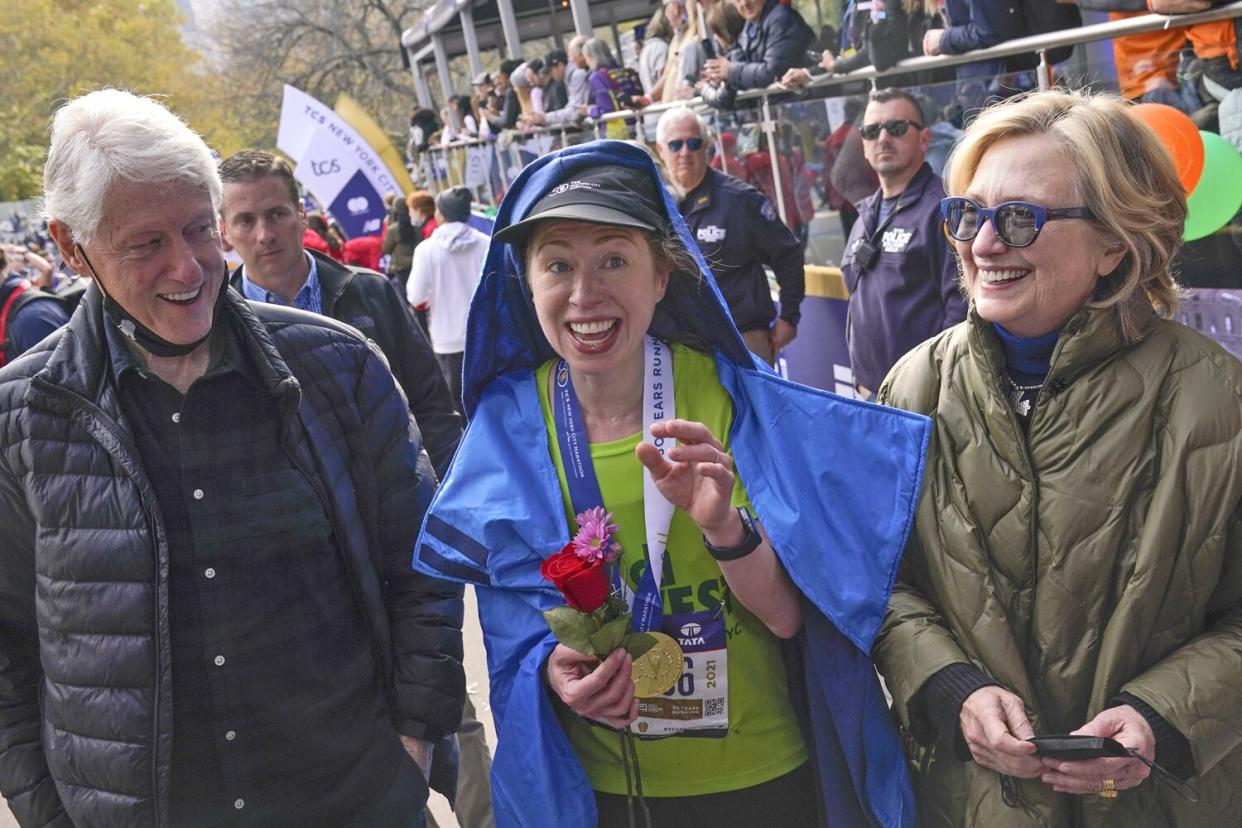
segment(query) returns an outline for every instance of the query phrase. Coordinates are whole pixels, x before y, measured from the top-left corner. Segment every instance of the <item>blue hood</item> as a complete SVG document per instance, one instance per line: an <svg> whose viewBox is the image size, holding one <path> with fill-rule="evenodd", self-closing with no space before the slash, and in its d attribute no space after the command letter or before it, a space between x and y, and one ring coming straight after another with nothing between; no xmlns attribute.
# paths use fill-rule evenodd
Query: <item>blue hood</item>
<svg viewBox="0 0 1242 828"><path fill-rule="evenodd" d="M483 388L494 378L511 370L535 368L556 355L542 333L526 288L521 251L508 244L493 242L484 263L483 275L469 313L464 364L463 396L467 416L472 416ZM667 190L661 186L665 210L706 279L673 278L652 322L650 333L662 339L674 334L689 335L727 354L733 361L750 366L752 359L736 329L709 269ZM603 164L641 169L659 178L652 160L643 149L618 141L598 141L548 154L528 165L515 180L494 218L494 232L524 219L533 205L556 185L581 168Z"/></svg>
<svg viewBox="0 0 1242 828"><path fill-rule="evenodd" d="M800 702L829 818L839 826L912 826L916 814L903 754L869 658L913 519L931 424L924 417L843 398L783 380L746 349L710 272L667 190L661 187L667 216L698 264L701 279L673 276L649 330L660 338L692 339L716 359L718 376L736 406L729 444L753 506L792 580L805 597L805 626L799 641L806 684L790 691ZM555 643L539 612L561 602L559 595L539 574L539 564L570 539L533 370L556 355L543 335L528 296L518 250L493 240L470 311L464 366L463 398L470 421L452 466L431 505L414 554L414 567L430 574L476 584L488 656L492 707L500 740L493 768L493 800L499 825L577 826L595 824L595 804L589 785L558 722L541 678L543 663ZM642 149L622 142L600 141L552 153L533 162L516 178L496 217L496 230L522 219L537 200L578 168L602 164L631 166L659 179L653 161Z"/></svg>

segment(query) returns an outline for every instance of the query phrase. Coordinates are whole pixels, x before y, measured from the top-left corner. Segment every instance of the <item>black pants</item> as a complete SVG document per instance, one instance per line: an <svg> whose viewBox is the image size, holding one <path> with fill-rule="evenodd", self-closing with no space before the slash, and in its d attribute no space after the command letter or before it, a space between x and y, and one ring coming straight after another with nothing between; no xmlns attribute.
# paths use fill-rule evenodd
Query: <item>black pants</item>
<svg viewBox="0 0 1242 828"><path fill-rule="evenodd" d="M422 828L426 825L425 806L428 795L428 789L422 773L412 759L404 758L391 785L372 810L363 813L351 824L351 828Z"/></svg>
<svg viewBox="0 0 1242 828"><path fill-rule="evenodd" d="M462 386L463 352L442 354L436 352L435 357L447 382L452 399L454 407L458 412L464 414L462 399Z"/></svg>
<svg viewBox="0 0 1242 828"><path fill-rule="evenodd" d="M775 780L748 788L716 794L682 797L646 797L654 828L777 828L814 828L818 823L818 791L811 763L807 762L799 768ZM598 828L629 828L626 796L596 792L599 815ZM635 800L635 816L638 825L642 825L642 819Z"/></svg>

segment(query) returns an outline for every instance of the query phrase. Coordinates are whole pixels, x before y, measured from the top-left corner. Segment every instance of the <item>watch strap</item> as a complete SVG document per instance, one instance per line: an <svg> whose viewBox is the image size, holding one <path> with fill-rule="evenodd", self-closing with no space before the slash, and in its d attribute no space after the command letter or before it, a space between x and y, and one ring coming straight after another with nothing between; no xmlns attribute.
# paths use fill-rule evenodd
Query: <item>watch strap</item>
<svg viewBox="0 0 1242 828"><path fill-rule="evenodd" d="M702 541L709 554L718 561L731 561L740 559L754 552L762 542L762 537L754 523L753 518L745 507L738 507L737 511L741 519L744 532L742 540L736 545L729 547L721 547L713 546L704 535Z"/></svg>

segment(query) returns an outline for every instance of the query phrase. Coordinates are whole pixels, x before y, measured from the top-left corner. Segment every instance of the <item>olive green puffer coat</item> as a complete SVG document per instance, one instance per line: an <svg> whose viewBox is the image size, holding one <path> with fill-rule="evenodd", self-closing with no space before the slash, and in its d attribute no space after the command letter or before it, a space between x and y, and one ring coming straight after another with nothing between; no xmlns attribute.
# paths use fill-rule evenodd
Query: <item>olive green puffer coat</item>
<svg viewBox="0 0 1242 828"><path fill-rule="evenodd" d="M1180 325L1147 315L1137 344L1124 344L1112 311L1082 310L1064 328L1025 438L999 387L1004 354L992 329L972 311L968 320L918 347L896 365L879 392L882 402L932 416L935 426L916 527L875 653L912 751L924 828L1242 826L1242 364L1209 340ZM1151 778L1112 801L1054 793L1037 779L1015 782L1019 800L1013 808L1002 801L1001 776L974 763L957 761L948 745L936 741L916 696L933 673L955 662L969 662L1024 699L1036 733L1068 733L1090 720L1120 691L1143 699L1189 740L1197 770L1198 805L1185 802L1168 786Z"/></svg>

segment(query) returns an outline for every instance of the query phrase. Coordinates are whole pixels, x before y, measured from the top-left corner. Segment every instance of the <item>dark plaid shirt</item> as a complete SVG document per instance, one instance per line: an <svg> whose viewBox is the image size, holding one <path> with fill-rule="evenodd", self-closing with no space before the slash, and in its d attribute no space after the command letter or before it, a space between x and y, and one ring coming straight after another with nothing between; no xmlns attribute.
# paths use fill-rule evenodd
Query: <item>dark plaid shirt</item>
<svg viewBox="0 0 1242 828"><path fill-rule="evenodd" d="M170 552L169 590L173 700L172 823L178 826L344 825L366 805L376 802L394 778L405 757L384 704L371 640L323 503L311 479L294 465L281 443L281 422L273 400L227 330L214 341L210 368L184 395L141 367L109 326L112 365L139 454L156 493Z"/></svg>

